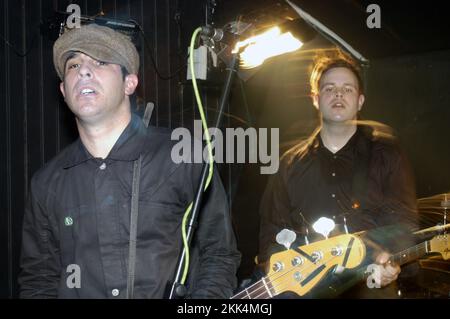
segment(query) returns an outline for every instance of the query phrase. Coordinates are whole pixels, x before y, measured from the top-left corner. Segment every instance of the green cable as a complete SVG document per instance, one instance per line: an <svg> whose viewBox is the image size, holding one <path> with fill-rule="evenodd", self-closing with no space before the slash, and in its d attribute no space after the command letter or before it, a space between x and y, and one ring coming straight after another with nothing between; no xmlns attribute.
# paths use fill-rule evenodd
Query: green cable
<svg viewBox="0 0 450 319"><path fill-rule="evenodd" d="M199 92L195 75L194 66L194 50L195 40L198 34L203 29L199 26L194 32L191 39L189 57L189 64L190 68L193 87L201 119L207 145L209 161L209 170L207 180L204 189L205 192L211 181L213 174L213 164L212 147L210 137L202 103ZM181 284L184 285L187 276L189 265L189 248L187 240L186 229L186 225L187 219L191 211L193 203L191 202L185 212L182 222L182 234L183 244L185 248L185 259L183 275L181 280Z"/></svg>

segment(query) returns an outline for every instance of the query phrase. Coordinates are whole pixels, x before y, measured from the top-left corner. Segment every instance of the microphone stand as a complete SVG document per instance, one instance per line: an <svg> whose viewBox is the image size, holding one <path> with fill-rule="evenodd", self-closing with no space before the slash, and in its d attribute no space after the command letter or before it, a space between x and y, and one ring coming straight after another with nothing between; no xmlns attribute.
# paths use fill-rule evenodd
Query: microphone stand
<svg viewBox="0 0 450 319"><path fill-rule="evenodd" d="M190 218L189 218L187 234L187 241L189 247L193 236L194 229L193 226L196 224L204 192L204 189L208 174L210 161L203 163L201 174L201 178L197 189ZM227 73L219 103L219 109L216 121L215 127L217 130L220 126L224 110L228 100L234 73L237 72L238 66L238 53L233 54L229 65L227 69ZM187 291L186 287L180 283L183 271L186 253L186 249L183 245L183 249L179 257L176 270L176 275L170 291L169 299L180 298L184 297L186 295Z"/></svg>

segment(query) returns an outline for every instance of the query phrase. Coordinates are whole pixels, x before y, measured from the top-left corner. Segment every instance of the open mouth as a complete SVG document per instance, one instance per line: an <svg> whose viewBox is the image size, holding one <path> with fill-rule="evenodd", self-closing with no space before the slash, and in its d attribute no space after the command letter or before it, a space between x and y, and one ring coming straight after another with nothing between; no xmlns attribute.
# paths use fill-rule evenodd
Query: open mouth
<svg viewBox="0 0 450 319"><path fill-rule="evenodd" d="M82 96L92 96L96 95L96 91L92 88L84 88L80 90L79 95Z"/></svg>
<svg viewBox="0 0 450 319"><path fill-rule="evenodd" d="M340 108L345 108L345 107L342 103L338 102L339 103L334 103L332 106L333 109Z"/></svg>

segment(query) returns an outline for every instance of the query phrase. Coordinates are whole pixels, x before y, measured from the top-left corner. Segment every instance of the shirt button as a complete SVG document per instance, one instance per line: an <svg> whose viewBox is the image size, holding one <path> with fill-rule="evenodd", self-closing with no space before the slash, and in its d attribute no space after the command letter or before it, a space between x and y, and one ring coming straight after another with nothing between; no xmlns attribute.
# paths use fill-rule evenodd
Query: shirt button
<svg viewBox="0 0 450 319"><path fill-rule="evenodd" d="M337 196L335 194L331 194L331 197L334 198Z"/></svg>
<svg viewBox="0 0 450 319"><path fill-rule="evenodd" d="M336 173L332 172L334 173L330 174L334 177L336 176Z"/></svg>
<svg viewBox="0 0 450 319"><path fill-rule="evenodd" d="M102 163L99 168L100 170L104 170L106 167L106 163Z"/></svg>
<svg viewBox="0 0 450 319"><path fill-rule="evenodd" d="M337 159L337 156L335 155L333 155L333 159Z"/></svg>
<svg viewBox="0 0 450 319"><path fill-rule="evenodd" d="M117 289L113 289L112 292L111 292L114 297L117 297L119 294L119 290Z"/></svg>

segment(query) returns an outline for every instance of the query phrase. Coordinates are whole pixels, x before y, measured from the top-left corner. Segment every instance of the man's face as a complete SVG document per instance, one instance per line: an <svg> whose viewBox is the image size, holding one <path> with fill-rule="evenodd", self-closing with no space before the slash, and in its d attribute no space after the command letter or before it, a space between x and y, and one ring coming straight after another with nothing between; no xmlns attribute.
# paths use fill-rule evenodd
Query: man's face
<svg viewBox="0 0 450 319"><path fill-rule="evenodd" d="M320 112L324 123L343 123L352 120L356 120L358 111L360 110L364 102L364 95L360 94L359 90L359 86L357 78L353 72L347 68L343 67L338 67L327 70L322 76L319 85L319 94L313 97L313 103Z"/></svg>
<svg viewBox="0 0 450 319"><path fill-rule="evenodd" d="M123 79L121 68L119 65L98 61L82 53L76 53L67 60L65 67L64 82L60 83L60 88L65 100L69 107L79 120L93 124L108 118L112 118L119 113L126 111L129 106L129 102L127 96L133 94L137 84L137 75L128 75Z"/></svg>

